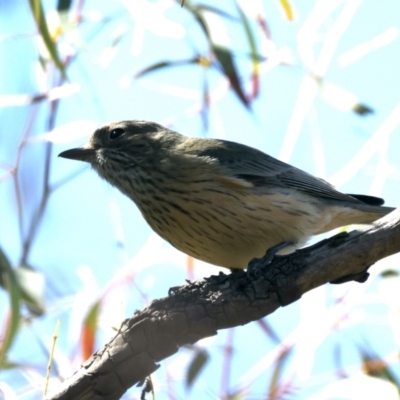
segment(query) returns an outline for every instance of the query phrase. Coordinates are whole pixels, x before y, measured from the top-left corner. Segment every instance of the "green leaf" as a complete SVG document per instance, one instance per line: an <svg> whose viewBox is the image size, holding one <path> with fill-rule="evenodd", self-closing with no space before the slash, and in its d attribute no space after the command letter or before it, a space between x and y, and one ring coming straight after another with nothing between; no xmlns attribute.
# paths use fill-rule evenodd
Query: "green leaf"
<svg viewBox="0 0 400 400"><path fill-rule="evenodd" d="M205 350L201 349L197 350L189 366L189 367L186 378L186 388L189 389L192 387L194 382L197 378L207 362L209 358L208 354Z"/></svg>
<svg viewBox="0 0 400 400"><path fill-rule="evenodd" d="M0 349L0 369L6 364L6 355L12 344L17 334L20 323L20 305L21 295L16 276L12 267L3 251L0 248L0 284L6 289L9 294L10 300L10 315L8 320L6 326L2 343L2 347Z"/></svg>
<svg viewBox="0 0 400 400"><path fill-rule="evenodd" d="M236 69L231 51L227 48L223 46L211 43L213 51L222 68L222 71L229 81L233 90L245 106L249 108L249 101L242 88L239 76Z"/></svg>
<svg viewBox="0 0 400 400"><path fill-rule="evenodd" d="M230 83L233 90L245 106L249 108L249 101L242 88L238 72L237 72L231 51L226 47L218 44L218 38L213 38L203 14L204 11L213 12L219 14L223 12L215 8L202 5L194 5L189 1L185 1L184 7L190 12L197 21L202 29L209 43L211 49L221 67L222 73L226 76ZM224 17L228 14L224 13Z"/></svg>
<svg viewBox="0 0 400 400"><path fill-rule="evenodd" d="M58 0L57 9L58 12L68 12L72 3L72 0Z"/></svg>
<svg viewBox="0 0 400 400"><path fill-rule="evenodd" d="M96 335L98 328L98 321L101 310L101 300L97 300L92 306L89 310L83 322L82 330L81 335L81 342L82 356L84 360L88 359L92 355L94 351Z"/></svg>
<svg viewBox="0 0 400 400"><path fill-rule="evenodd" d="M382 271L380 275L383 278L392 278L399 277L399 272L393 269L387 269L383 271Z"/></svg>
<svg viewBox="0 0 400 400"><path fill-rule="evenodd" d="M199 57L195 57L195 58L187 60L169 61L164 61L156 63L142 70L135 74L135 78L139 78L149 73L160 69L177 66L191 64L200 64L200 59Z"/></svg>
<svg viewBox="0 0 400 400"><path fill-rule="evenodd" d="M46 47L52 59L57 67L60 71L64 79L66 79L65 67L60 58L55 44L53 41L49 32L42 5L40 0L29 0L30 6L41 36Z"/></svg>
<svg viewBox="0 0 400 400"><path fill-rule="evenodd" d="M352 107L352 111L359 115L363 116L374 113L374 109L369 106L365 104L359 103L357 103Z"/></svg>
<svg viewBox="0 0 400 400"><path fill-rule="evenodd" d="M18 290L19 302L26 305L29 310L35 315L42 315L44 312L44 278L42 274L30 268L23 266L12 268L12 267L2 250L0 248L0 286L4 288L7 292L10 292L10 287L13 291Z"/></svg>
<svg viewBox="0 0 400 400"><path fill-rule="evenodd" d="M209 30L203 15L202 16L201 8L200 8L196 5L192 4L191 2L186 0L183 6L184 7L190 12L197 21L202 29L207 39L211 39L210 38Z"/></svg>

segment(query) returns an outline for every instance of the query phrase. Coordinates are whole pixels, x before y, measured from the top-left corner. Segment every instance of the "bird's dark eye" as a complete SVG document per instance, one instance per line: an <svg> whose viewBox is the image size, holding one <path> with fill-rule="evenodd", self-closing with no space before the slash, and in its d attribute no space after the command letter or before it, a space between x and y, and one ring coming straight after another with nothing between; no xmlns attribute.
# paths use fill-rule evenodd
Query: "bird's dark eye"
<svg viewBox="0 0 400 400"><path fill-rule="evenodd" d="M110 132L109 137L112 140L118 139L120 137L125 133L125 130L121 128L118 128L114 129Z"/></svg>

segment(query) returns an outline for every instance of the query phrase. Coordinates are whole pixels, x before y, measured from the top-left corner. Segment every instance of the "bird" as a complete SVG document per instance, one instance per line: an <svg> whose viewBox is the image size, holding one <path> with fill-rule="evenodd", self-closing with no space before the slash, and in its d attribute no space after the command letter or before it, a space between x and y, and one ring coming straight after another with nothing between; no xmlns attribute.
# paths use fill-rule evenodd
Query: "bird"
<svg viewBox="0 0 400 400"><path fill-rule="evenodd" d="M127 120L108 124L97 129L83 147L63 151L59 156L64 158L88 162L100 176L127 196L136 204L146 221L155 232L177 249L196 259L233 270L246 269L253 259L261 258L269 251L280 255L289 253L306 244L310 237L352 224L370 224L395 209L390 207L383 207L384 201L378 197L342 193L325 181L249 146L231 141L208 138L196 138L185 136L154 122L139 120Z"/></svg>

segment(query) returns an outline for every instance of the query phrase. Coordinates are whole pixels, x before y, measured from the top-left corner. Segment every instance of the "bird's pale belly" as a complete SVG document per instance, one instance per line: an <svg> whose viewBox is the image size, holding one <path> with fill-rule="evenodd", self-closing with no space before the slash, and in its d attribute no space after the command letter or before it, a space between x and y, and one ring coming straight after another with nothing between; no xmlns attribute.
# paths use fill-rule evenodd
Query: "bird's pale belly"
<svg viewBox="0 0 400 400"><path fill-rule="evenodd" d="M150 211L142 212L148 223L158 234L180 250L196 258L212 264L229 268L246 268L250 260L256 257L262 257L269 248L285 241L290 241L299 246L305 243L312 234L316 224L320 218L319 208L316 204L302 203L285 195L280 194L260 195L254 196L219 196L218 201L210 203L209 198L204 202L200 199L185 202L176 200L173 204L169 199L168 204L163 204L163 212Z"/></svg>

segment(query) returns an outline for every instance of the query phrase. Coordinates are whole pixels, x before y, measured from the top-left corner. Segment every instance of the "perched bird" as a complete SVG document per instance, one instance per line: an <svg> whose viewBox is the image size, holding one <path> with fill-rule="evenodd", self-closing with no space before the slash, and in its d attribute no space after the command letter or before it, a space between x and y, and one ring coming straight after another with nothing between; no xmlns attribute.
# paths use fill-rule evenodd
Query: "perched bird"
<svg viewBox="0 0 400 400"><path fill-rule="evenodd" d="M267 249L274 248L281 254L289 252L302 245L312 236L349 224L368 224L394 210L388 207L381 207L383 200L372 196L342 194L325 181L278 160L256 149L237 143L223 140L187 137L152 122L134 120L111 123L96 130L84 147L71 149L60 153L61 157L89 162L99 175L134 201L153 230L178 249L189 255L212 264L233 269L245 269L253 258L262 257Z"/></svg>

